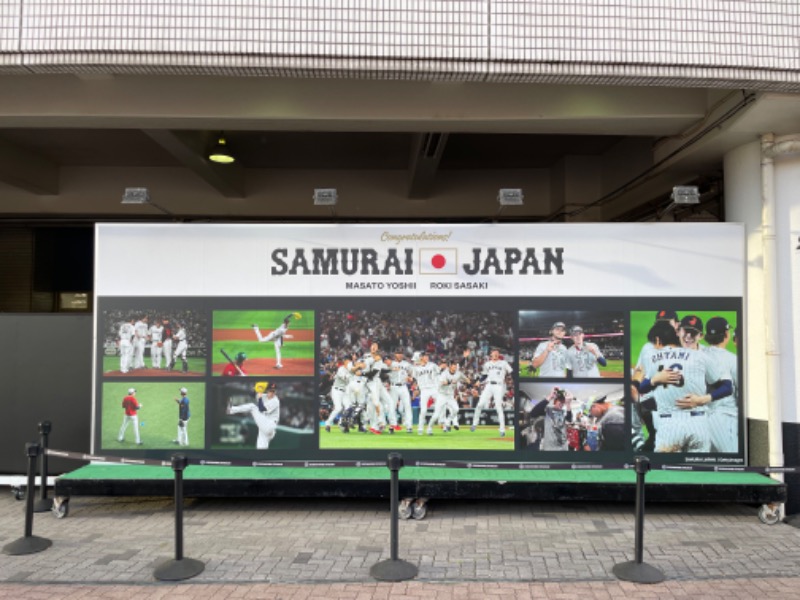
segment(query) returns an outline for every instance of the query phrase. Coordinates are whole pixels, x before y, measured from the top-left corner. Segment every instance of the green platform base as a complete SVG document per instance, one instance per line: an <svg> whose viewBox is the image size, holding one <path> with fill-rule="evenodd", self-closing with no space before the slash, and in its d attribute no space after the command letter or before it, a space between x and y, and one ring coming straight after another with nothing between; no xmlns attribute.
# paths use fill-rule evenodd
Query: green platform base
<svg viewBox="0 0 800 600"><path fill-rule="evenodd" d="M508 499L554 501L634 501L636 475L632 470L564 471L455 469L407 467L400 471L400 496L463 499ZM191 466L184 471L184 495L194 497L331 497L388 498L390 473L386 467L342 468L270 468ZM786 502L786 485L759 473L652 471L646 477L648 502L727 502L753 504ZM55 484L55 496L104 495L131 496L172 496L175 476L169 467L92 464L58 477Z"/></svg>

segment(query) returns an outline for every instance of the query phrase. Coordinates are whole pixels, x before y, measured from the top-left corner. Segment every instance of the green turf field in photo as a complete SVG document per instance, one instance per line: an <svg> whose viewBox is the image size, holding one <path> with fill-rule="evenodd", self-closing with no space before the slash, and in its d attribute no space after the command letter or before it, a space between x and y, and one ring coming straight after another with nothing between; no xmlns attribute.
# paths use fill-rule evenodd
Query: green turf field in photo
<svg viewBox="0 0 800 600"><path fill-rule="evenodd" d="M475 432L471 432L469 425L461 425L459 431L452 430L445 434L439 426L434 427L432 435L419 435L415 426L411 435L404 429L391 434L386 431L379 435L367 432L363 433L353 430L346 434L336 426L332 426L330 432L325 431L323 423L320 427L320 449L374 449L397 450L441 449L446 450L454 449L487 450L514 450L514 428L507 428L506 437L500 438L497 426L479 426Z"/></svg>
<svg viewBox="0 0 800 600"><path fill-rule="evenodd" d="M218 310L213 312L213 329L251 329L253 324L257 324L261 329L263 334L280 326L285 318L289 315L297 312L302 315L300 319L296 319L292 316L289 329L307 330L314 328L314 311L308 310L297 311L296 309L288 309L284 310L253 310L247 311L225 310Z"/></svg>
<svg viewBox="0 0 800 600"><path fill-rule="evenodd" d="M259 325L262 336L266 336L280 326L288 315L292 315L287 333L281 348L282 360L301 359L309 361L306 374L313 374L313 363L315 346L314 335L314 311L279 310L239 311L223 310L213 311L213 322L212 364L227 363L221 351L225 350L231 358L240 352L244 352L250 360L258 358L263 359L274 359L275 353L273 342L259 342L252 325ZM301 319L294 318L294 313L301 314Z"/></svg>
<svg viewBox="0 0 800 600"><path fill-rule="evenodd" d="M630 316L630 337L631 359L632 367L636 363L643 345L647 343L647 335L655 320L656 311L631 311ZM719 316L725 318L732 328L737 327L737 318L736 311L707 311L675 310L680 318L689 315L695 315L703 321L704 326L712 317ZM738 349L732 340L733 336L731 334L731 341L725 348L736 355ZM705 340L700 340L700 346L707 346Z"/></svg>
<svg viewBox="0 0 800 600"><path fill-rule="evenodd" d="M179 448L171 442L177 438L178 406L174 399L180 397L179 389L183 387L187 388L191 414L189 422L189 448L202 449L205 445L205 383L187 381L153 382L127 380L123 382L105 382L102 387L101 412L101 438L100 447L104 450L141 450ZM138 412L141 446L136 446L133 424L128 425L123 443L117 440L124 414L122 402L129 388L135 388L137 401L144 407Z"/></svg>
<svg viewBox="0 0 800 600"><path fill-rule="evenodd" d="M241 352L245 352L248 359L259 358L273 358L275 354L272 342L266 343L259 342L253 333L253 340L239 340L215 341L213 345L213 363L227 362L220 350L224 349L232 357ZM282 360L296 358L314 359L314 341L303 341L289 340L281 346Z"/></svg>
<svg viewBox="0 0 800 600"><path fill-rule="evenodd" d="M145 357L145 370L149 372L142 374L148 376L159 376L162 370L164 375L171 374L180 374L182 369L182 364L179 359L171 372L165 369L166 361L162 357L162 367L161 371L152 372L152 364L149 357ZM206 370L206 359L203 357L187 357L188 367L188 371L194 374L204 374ZM120 364L120 360L118 356L103 356L103 373L119 372ZM127 373L123 376L136 376L137 372L132 370Z"/></svg>

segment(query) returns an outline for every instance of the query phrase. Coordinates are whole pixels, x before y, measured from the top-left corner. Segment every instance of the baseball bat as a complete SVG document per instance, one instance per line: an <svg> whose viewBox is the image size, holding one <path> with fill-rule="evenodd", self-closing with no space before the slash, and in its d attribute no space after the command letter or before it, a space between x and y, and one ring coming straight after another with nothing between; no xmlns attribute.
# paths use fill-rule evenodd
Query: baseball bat
<svg viewBox="0 0 800 600"><path fill-rule="evenodd" d="M234 366L241 376L244 376L245 374L239 367L226 351L226 350L221 348L220 350L224 357L228 360L230 364Z"/></svg>

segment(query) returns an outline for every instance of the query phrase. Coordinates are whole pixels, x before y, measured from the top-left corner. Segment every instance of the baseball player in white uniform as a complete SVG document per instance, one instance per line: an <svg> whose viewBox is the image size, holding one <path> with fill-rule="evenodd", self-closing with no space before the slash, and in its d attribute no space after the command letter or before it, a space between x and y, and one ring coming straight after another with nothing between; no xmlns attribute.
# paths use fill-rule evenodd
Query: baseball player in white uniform
<svg viewBox="0 0 800 600"><path fill-rule="evenodd" d="M162 320L163 330L163 357L165 361L165 368L170 369L172 365L173 357L173 340L174 330L168 317L164 317Z"/></svg>
<svg viewBox="0 0 800 600"><path fill-rule="evenodd" d="M145 368L144 356L148 333L149 333L148 320L147 316L143 316L134 324L134 356L133 369L141 369Z"/></svg>
<svg viewBox="0 0 800 600"><path fill-rule="evenodd" d="M187 336L186 331L182 324L176 322L175 326L177 330L174 335L173 338L175 346L173 354L173 360L170 366L171 371L179 358L182 362L182 372L188 372L187 350L188 348Z"/></svg>
<svg viewBox="0 0 800 600"><path fill-rule="evenodd" d="M728 453L737 453L739 448L738 437L738 366L737 355L726 349L731 337L731 327L724 317L713 317L707 321L705 339L709 346L703 348L719 371L731 379L733 390L732 394L713 401L709 406L709 425L711 432L711 441L712 451Z"/></svg>
<svg viewBox="0 0 800 600"><path fill-rule="evenodd" d="M259 342L266 342L273 341L276 354L276 363L274 366L275 369L282 369L283 367L281 360L281 349L284 339L292 339L293 336L287 333L289 325L291 321L292 315L290 314L285 317L281 325L273 331L266 335L262 335L258 324L253 324L252 326Z"/></svg>
<svg viewBox="0 0 800 600"><path fill-rule="evenodd" d="M430 361L427 353L423 351L415 354L412 359L415 364L412 370L412 375L416 380L420 391L419 410L418 435L424 435L428 404L431 398L435 398L437 394L437 386L439 371L439 367Z"/></svg>
<svg viewBox="0 0 800 600"><path fill-rule="evenodd" d="M370 395L372 404L376 407L377 421L377 425L372 425L380 431L387 427L390 434L393 434L397 427L397 413L391 396L390 396L385 384L388 380L391 372L390 367L386 364L376 348L372 356L372 363L369 367L367 387Z"/></svg>
<svg viewBox="0 0 800 600"><path fill-rule="evenodd" d="M259 432L256 444L256 449L263 450L268 449L270 444L276 433L280 414L280 401L276 394L276 387L274 383L270 385L266 382L257 382L254 387L256 394L256 402L233 406L229 404L227 411L228 415L241 414L250 414L258 428Z"/></svg>
<svg viewBox="0 0 800 600"><path fill-rule="evenodd" d="M135 334L133 319L121 324L118 334L120 354L120 369L121 373L128 373L132 365L133 355L133 338Z"/></svg>
<svg viewBox="0 0 800 600"><path fill-rule="evenodd" d="M149 331L149 336L151 343L151 364L154 369L161 369L162 356L163 352L163 334L164 328L160 321L156 320L150 328Z"/></svg>
<svg viewBox="0 0 800 600"><path fill-rule="evenodd" d="M570 333L574 343L567 351L567 367L573 378L586 378L601 377L598 365L606 366L607 362L597 345L584 339L585 335L582 327L576 325L571 328Z"/></svg>
<svg viewBox="0 0 800 600"><path fill-rule="evenodd" d="M506 391L505 376L513 372L512 367L504 360L500 358L499 350L492 349L489 360L482 365L482 377L485 381L485 385L475 409L471 431L475 431L480 421L481 412L489 407L493 401L497 413L500 437L505 437L505 417L503 407L503 402Z"/></svg>
<svg viewBox="0 0 800 600"><path fill-rule="evenodd" d="M531 363L533 367L539 369L538 377L566 377L567 359L567 351L563 344L563 339L566 333L566 325L562 322L555 322L549 331L550 339L539 344L535 350L533 359Z"/></svg>
<svg viewBox="0 0 800 600"><path fill-rule="evenodd" d="M680 320L678 328L678 334L681 344L685 348L700 349L700 341L703 337L703 322L698 316L692 315L687 315Z"/></svg>
<svg viewBox="0 0 800 600"><path fill-rule="evenodd" d="M348 386L353 378L353 372L352 359L346 356L334 375L330 395L334 407L326 421L325 430L331 432L331 426L335 421L345 410L349 409L352 404L348 390ZM344 429L343 424L340 422L340 428Z"/></svg>
<svg viewBox="0 0 800 600"><path fill-rule="evenodd" d="M638 383L644 376L644 367L655 348L652 342L648 341L642 347L632 374L636 388L634 395L635 400L638 404L638 410L632 411L632 442L635 450L653 451L656 432L652 416L655 411L655 399L652 391L646 394L640 394ZM659 310L656 314L654 323L663 322L669 323L677 333L680 321L676 312L671 310ZM644 439L643 425L647 426L649 433L648 440Z"/></svg>
<svg viewBox="0 0 800 600"><path fill-rule="evenodd" d="M677 335L669 323L660 322L654 325L648 337L654 340L655 349L645 366L645 378L639 385L640 392L646 393L653 389L657 407L653 420L658 433L655 452L710 452L711 434L708 419L708 403L732 393L732 384L708 358L707 353L690 348L683 348ZM705 393L709 385L714 388L711 394Z"/></svg>
<svg viewBox="0 0 800 600"><path fill-rule="evenodd" d="M389 378L390 387L389 392L393 405L397 406L402 414L403 425L408 433L413 433L413 415L411 405L411 398L409 390L408 383L413 366L406 360L403 352L399 350L394 353L394 358L389 365L391 370Z"/></svg>
<svg viewBox="0 0 800 600"><path fill-rule="evenodd" d="M434 413L427 428L427 434L432 436L432 425L436 422L442 423L444 428L444 432L448 432L454 422L457 423L458 413L458 404L455 397L458 385L461 381L466 380L466 376L459 368L459 362L453 358L449 362L446 368L442 370L438 378L438 387Z"/></svg>
<svg viewBox="0 0 800 600"><path fill-rule="evenodd" d="M363 423L366 418L366 406L368 393L366 385L368 381L363 374L364 364L360 362L353 365L353 375L346 389L352 404L351 408L346 410L344 414L345 420L345 432L346 434L351 426L357 426L360 432L366 432L366 428Z"/></svg>

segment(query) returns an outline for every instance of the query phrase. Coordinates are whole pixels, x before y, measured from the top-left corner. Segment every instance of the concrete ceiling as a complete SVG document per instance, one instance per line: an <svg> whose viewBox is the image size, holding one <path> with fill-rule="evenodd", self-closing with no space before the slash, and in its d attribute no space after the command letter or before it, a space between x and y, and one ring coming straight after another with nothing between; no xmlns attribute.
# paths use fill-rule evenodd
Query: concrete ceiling
<svg viewBox="0 0 800 600"><path fill-rule="evenodd" d="M547 188L550 199L503 211L502 217L520 220L610 220L654 213L674 184L719 178L724 153L765 133L788 134L800 131L800 97L788 94L756 94L696 89L480 84L445 84L401 82L191 77L97 77L15 75L0 77L0 217L6 220L69 219L87 220L140 218L235 219L472 219L498 216L495 195L498 187ZM571 204L567 193L558 200L556 174L580 178L580 166L570 171L571 157L600 168L602 185ZM348 188L335 212L312 206L309 193L313 187ZM221 131L239 160L228 167L211 164L204 155ZM124 187L147 186L160 208L119 204Z"/></svg>

